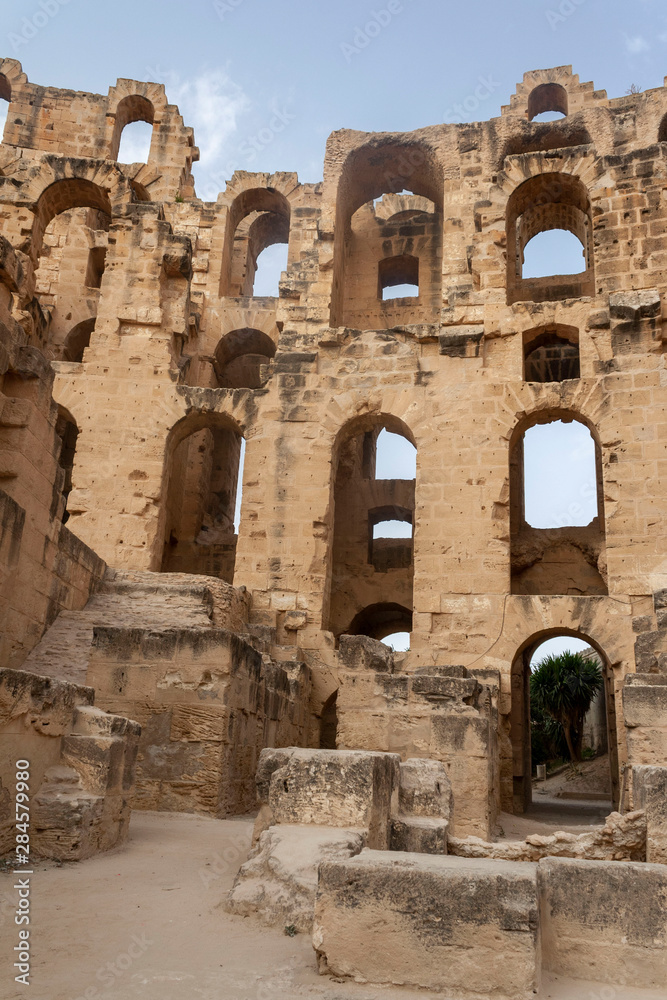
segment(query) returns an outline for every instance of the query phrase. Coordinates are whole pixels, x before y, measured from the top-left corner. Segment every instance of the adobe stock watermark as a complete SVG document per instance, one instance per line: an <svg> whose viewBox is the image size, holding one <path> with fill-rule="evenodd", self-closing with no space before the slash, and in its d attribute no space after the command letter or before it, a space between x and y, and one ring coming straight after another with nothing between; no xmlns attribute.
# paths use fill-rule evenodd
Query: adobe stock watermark
<svg viewBox="0 0 667 1000"><path fill-rule="evenodd" d="M227 875L236 873L248 856L249 845L247 836L240 834L231 838L230 842L221 848L221 853L216 852L211 857L211 861L207 863L198 870L199 877L205 889L208 890L212 884Z"/></svg>
<svg viewBox="0 0 667 1000"><path fill-rule="evenodd" d="M490 97L500 88L501 84L490 75L478 77L478 84L472 92L460 102L454 104L446 110L443 120L444 124L460 124L469 121L469 117L478 109L480 105Z"/></svg>
<svg viewBox="0 0 667 1000"><path fill-rule="evenodd" d="M227 15L233 13L238 8L244 4L246 0L214 0L213 7L220 21L223 21Z"/></svg>
<svg viewBox="0 0 667 1000"><path fill-rule="evenodd" d="M396 16L404 11L403 0L388 0L386 6L379 9L373 9L370 13L369 19L362 25L355 26L352 42L340 42L340 49L348 65L352 62L353 57L364 51L370 44L373 39L379 36L384 29L389 26Z"/></svg>
<svg viewBox="0 0 667 1000"><path fill-rule="evenodd" d="M238 154L234 161L229 161L219 169L206 174L197 184L199 195L204 201L215 201L219 192L223 190L235 171L249 167L255 162L259 154L274 141L276 137L297 119L297 115L290 111L287 106L269 108L270 117L266 125L240 142L237 148Z"/></svg>
<svg viewBox="0 0 667 1000"><path fill-rule="evenodd" d="M63 6L69 4L72 0L39 0L38 6L31 16L23 16L20 32L10 32L7 37L13 52L17 53L42 31L60 11Z"/></svg>
<svg viewBox="0 0 667 1000"><path fill-rule="evenodd" d="M124 976L134 963L147 952L154 942L147 938L146 934L136 935L131 936L130 942L126 949L118 954L115 959L102 965L96 970L95 977L101 986L92 985L85 989L75 1000L100 1000L104 995L104 991L117 984L117 980Z"/></svg>
<svg viewBox="0 0 667 1000"><path fill-rule="evenodd" d="M552 31L555 31L559 25L566 22L576 11L580 7L587 1L585 0L562 0L556 9L550 9L545 12L545 16L549 24Z"/></svg>

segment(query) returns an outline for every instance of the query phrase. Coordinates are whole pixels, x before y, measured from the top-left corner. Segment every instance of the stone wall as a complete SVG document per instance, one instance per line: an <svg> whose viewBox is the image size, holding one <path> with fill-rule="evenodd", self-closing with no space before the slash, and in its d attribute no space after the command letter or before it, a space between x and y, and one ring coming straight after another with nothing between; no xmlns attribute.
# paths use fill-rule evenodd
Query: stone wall
<svg viewBox="0 0 667 1000"><path fill-rule="evenodd" d="M0 669L0 855L14 850L16 830L15 801L17 761L28 761L30 851L37 856L66 860L78 860L122 844L127 836L130 819L130 803L134 789L135 767L140 728L135 722L120 716L108 714L93 706L94 692L90 689L25 672Z"/></svg>
<svg viewBox="0 0 667 1000"><path fill-rule="evenodd" d="M530 798L530 760L525 692L527 651L552 634L575 635L592 642L604 664L614 797L620 794L619 767L627 758L621 699L623 679L639 663L664 656L660 591L665 581L663 522L665 271L666 87L613 99L564 67L528 72L498 119L480 123L433 125L408 133L335 132L327 141L322 183L302 183L295 174L235 172L214 202L197 198L189 168L198 155L192 133L158 84L120 80L102 96L33 85L14 59L0 61L0 88L11 102L0 154L0 361L2 486L42 542L26 546L17 580L27 594L10 614L5 662L19 665L49 620L49 599L63 589L53 569L66 499L67 529L117 571L215 573L248 593L253 642L276 662L307 662L312 682L312 711L304 742L317 743L317 723L339 691L341 743L436 754L479 792L474 822L489 828L498 807L522 811ZM451 663L469 670L468 685L494 674L486 709L466 705L462 727L479 735L462 753L431 736L383 735L352 688L336 647L346 632L382 639L398 626L411 633L410 650L390 684L388 718L438 730L435 691L445 682L433 667ZM598 517L586 528L532 529L522 512L522 436L532 425L560 419L581 421L595 438ZM586 268L582 274L523 279L520 259L531 235L563 225L582 239ZM416 480L377 480L372 453L382 428L401 434L418 448ZM552 336L566 344L569 377L542 382L527 378L529 350ZM267 246L286 240L289 258L275 297L253 295L257 255ZM117 162L121 127L137 119L154 124L147 164ZM372 545L373 521L394 516L414 526L411 540ZM568 111L562 122L533 122L534 109L554 100ZM243 437L246 443L240 525L231 524ZM386 301L383 290L416 278L419 295ZM9 559L21 514L12 508L3 544ZM84 578L76 594L52 605L74 607L86 591ZM250 764L238 764L249 789Z"/></svg>
<svg viewBox="0 0 667 1000"><path fill-rule="evenodd" d="M310 670L302 663L294 661L276 662L233 633L218 628L153 631L149 629L95 627L87 682L95 689L98 704L108 711L132 715L142 726L134 804L138 808L208 812L218 817L247 811L255 807L255 773L260 752L266 746L290 746L304 744L309 724Z"/></svg>

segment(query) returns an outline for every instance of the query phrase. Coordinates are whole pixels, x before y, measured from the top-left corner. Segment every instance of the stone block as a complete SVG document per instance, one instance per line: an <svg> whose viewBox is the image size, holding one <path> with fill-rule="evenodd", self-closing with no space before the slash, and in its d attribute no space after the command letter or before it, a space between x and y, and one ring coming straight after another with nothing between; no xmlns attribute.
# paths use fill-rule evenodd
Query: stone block
<svg viewBox="0 0 667 1000"><path fill-rule="evenodd" d="M667 868L661 865L626 862L612 862L547 858L539 862L540 919L542 932L543 967L557 975L609 983L616 987L628 986L663 990L667 979Z"/></svg>
<svg viewBox="0 0 667 1000"><path fill-rule="evenodd" d="M537 866L507 862L471 861L448 857L366 850L343 862L323 862L320 867L313 936L320 972L368 983L420 987L460 998L482 1000L489 997L528 1000L538 990L540 977L540 941L538 921Z"/></svg>
<svg viewBox="0 0 667 1000"><path fill-rule="evenodd" d="M667 767L647 766L633 766L632 771L632 783L635 809L644 810L646 822L646 862L667 864Z"/></svg>
<svg viewBox="0 0 667 1000"><path fill-rule="evenodd" d="M293 925L297 931L310 932L312 928L320 862L342 860L360 852L364 843L364 835L358 831L316 826L296 826L286 824L271 827L264 832L239 871L224 907L230 912L241 915L255 914L268 924L279 926Z"/></svg>
<svg viewBox="0 0 667 1000"><path fill-rule="evenodd" d="M400 759L397 755L360 751L316 750L292 748L288 751L264 749L260 756L259 768L261 787L265 789L271 756L277 753L280 764L270 775L268 801L274 823L353 828L365 831L368 845L380 849L388 849L390 840L390 816L396 809L398 790L398 770Z"/></svg>

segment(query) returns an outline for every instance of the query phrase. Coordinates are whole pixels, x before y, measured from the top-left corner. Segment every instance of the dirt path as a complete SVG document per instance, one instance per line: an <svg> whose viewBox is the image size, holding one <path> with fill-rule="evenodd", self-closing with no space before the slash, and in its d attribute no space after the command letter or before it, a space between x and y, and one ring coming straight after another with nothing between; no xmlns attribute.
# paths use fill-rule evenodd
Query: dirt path
<svg viewBox="0 0 667 1000"><path fill-rule="evenodd" d="M9 873L0 877L0 1000L140 1000L298 1000L303 997L324 1000L427 1000L424 992L339 983L317 974L312 946L307 934L289 938L282 931L227 914L219 905L247 851L253 821L247 818L223 821L181 814L136 812L133 816L128 846L79 864L57 866L49 862L36 869L32 881L32 981L28 988L13 983L11 949L14 943L13 909L15 904L14 879ZM593 995L599 1000L665 1000L666 993L621 990L562 980L546 982L540 995L547 1000L581 1000Z"/></svg>

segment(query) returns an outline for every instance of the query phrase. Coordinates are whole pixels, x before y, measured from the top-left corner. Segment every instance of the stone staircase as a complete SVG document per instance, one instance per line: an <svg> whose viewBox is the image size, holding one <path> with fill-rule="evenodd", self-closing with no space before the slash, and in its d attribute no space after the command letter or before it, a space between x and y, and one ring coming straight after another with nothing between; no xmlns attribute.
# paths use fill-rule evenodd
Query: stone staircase
<svg viewBox="0 0 667 1000"><path fill-rule="evenodd" d="M65 611L60 614L28 656L20 669L78 684L85 684L95 626L150 629L157 631L176 629L203 629L218 627L245 630L247 617L247 597L220 579L186 574L169 574L108 570L101 587L81 611Z"/></svg>

